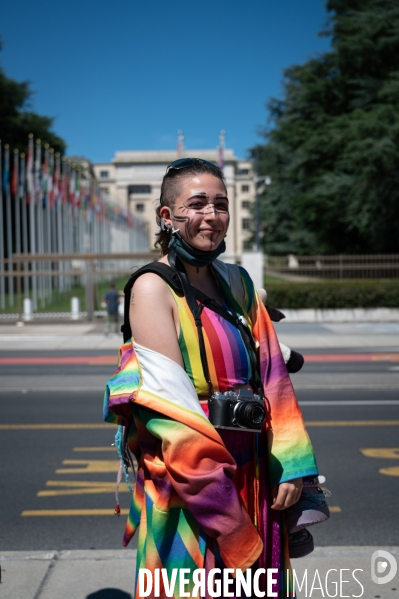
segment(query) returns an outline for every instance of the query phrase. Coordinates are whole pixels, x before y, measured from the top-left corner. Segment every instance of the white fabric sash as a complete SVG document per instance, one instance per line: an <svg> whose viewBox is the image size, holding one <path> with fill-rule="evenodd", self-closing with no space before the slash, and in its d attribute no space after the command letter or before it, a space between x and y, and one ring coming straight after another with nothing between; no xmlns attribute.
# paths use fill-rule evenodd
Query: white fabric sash
<svg viewBox="0 0 399 599"><path fill-rule="evenodd" d="M141 389L166 399L180 406L190 410L204 417L206 417L202 409L194 386L184 369L178 364L164 355L133 342L133 347L135 351L141 367L143 383Z"/></svg>

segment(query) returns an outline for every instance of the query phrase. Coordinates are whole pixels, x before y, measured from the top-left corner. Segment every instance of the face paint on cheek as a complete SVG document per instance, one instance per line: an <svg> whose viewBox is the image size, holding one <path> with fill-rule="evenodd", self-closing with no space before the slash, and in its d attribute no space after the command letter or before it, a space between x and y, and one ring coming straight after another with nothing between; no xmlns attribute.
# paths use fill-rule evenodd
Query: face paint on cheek
<svg viewBox="0 0 399 599"><path fill-rule="evenodd" d="M173 215L172 217L172 221L175 227L177 228L179 224L184 224L184 236L185 236L187 240L192 239L192 238L195 234L194 232L195 228L192 221L194 219L190 219L188 216L177 216Z"/></svg>
<svg viewBox="0 0 399 599"><path fill-rule="evenodd" d="M191 221L188 217L185 224L185 234L187 238L188 239L192 239L193 236L192 231L192 226Z"/></svg>
<svg viewBox="0 0 399 599"><path fill-rule="evenodd" d="M185 222L185 234L188 239L193 239L197 234L201 223L203 219L203 215L198 212L191 211L190 215L187 215L188 210L183 210L186 214L184 218Z"/></svg>
<svg viewBox="0 0 399 599"><path fill-rule="evenodd" d="M177 209L184 215L176 215L174 212L171 217L174 225L177 229L179 224L181 225L184 224L184 231L186 239L191 239L192 236L191 233L190 219L188 215L188 209L183 205ZM182 232L180 229L180 233Z"/></svg>
<svg viewBox="0 0 399 599"><path fill-rule="evenodd" d="M195 236L200 223L202 219L203 218L189 218L188 216L185 227L186 234L189 239L191 239ZM203 237L202 234L201 237Z"/></svg>

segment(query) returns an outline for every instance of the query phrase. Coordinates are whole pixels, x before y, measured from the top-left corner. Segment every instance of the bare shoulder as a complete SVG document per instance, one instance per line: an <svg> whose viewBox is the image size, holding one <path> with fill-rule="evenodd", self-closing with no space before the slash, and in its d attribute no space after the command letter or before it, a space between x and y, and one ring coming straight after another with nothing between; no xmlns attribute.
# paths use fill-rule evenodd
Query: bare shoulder
<svg viewBox="0 0 399 599"><path fill-rule="evenodd" d="M154 310L159 314L164 314L173 310L173 306L172 297L166 283L161 277L154 273L145 273L136 280L132 288L131 297L131 307L136 307L136 315L138 311L143 314L147 314Z"/></svg>
<svg viewBox="0 0 399 599"><path fill-rule="evenodd" d="M161 353L183 366L182 358L177 339L178 318L176 314L176 305L165 281L155 273L145 273L138 278L133 285L129 313L131 330L136 342L149 349Z"/></svg>
<svg viewBox="0 0 399 599"><path fill-rule="evenodd" d="M167 286L164 280L160 276L156 274L151 272L147 272L138 277L134 283L132 289L133 293L148 293L150 292L158 294L163 294L166 296L168 292Z"/></svg>

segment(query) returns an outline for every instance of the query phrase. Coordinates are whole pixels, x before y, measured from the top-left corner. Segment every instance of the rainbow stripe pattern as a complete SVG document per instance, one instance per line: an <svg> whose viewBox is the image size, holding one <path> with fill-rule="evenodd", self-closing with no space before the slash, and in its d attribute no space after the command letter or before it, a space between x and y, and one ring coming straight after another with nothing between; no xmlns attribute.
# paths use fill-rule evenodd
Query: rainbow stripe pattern
<svg viewBox="0 0 399 599"><path fill-rule="evenodd" d="M224 392L238 384L247 384L251 376L251 369L249 357L239 331L236 327L211 309L205 306L202 311L201 318L210 375L214 391ZM197 330L193 316L188 306L185 298L178 295L170 288L178 307L179 312L180 332L178 341L182 354L185 369L199 395L208 395L208 387L204 377L200 354Z"/></svg>
<svg viewBox="0 0 399 599"><path fill-rule="evenodd" d="M227 567L244 569L256 563L257 567L279 569L280 579L273 590L281 597L294 597L286 585L286 570L289 566L286 536L281 512L271 510L271 486L300 476L318 473L314 455L269 316L253 288L252 282L245 270L240 269L245 294L243 306L232 297L237 313L245 317L259 346L261 374L267 400L268 416L265 429L259 434L230 431L217 432L204 415L184 407L184 398L172 402L143 388L143 373L131 340L120 347L119 367L107 384L104 402L104 417L109 422L115 422L129 427L129 446L137 458L139 470L123 542L126 546L140 524L138 543L137 568L166 568L169 573L174 568L212 568L221 564ZM235 384L248 381L249 363L242 341L221 317L204 308L203 327L210 371L215 388L223 391ZM179 342L186 370L199 396L208 392L199 355L196 328L184 298L179 297L171 290L178 304L180 323ZM229 293L228 281L220 279L225 291Z"/></svg>

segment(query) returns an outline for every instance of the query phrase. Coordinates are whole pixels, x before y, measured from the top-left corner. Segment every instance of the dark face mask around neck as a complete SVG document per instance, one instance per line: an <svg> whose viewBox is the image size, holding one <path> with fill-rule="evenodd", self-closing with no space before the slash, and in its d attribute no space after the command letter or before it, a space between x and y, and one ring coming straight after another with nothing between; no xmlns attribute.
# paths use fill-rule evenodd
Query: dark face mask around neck
<svg viewBox="0 0 399 599"><path fill-rule="evenodd" d="M174 232L169 243L169 248L174 250L181 260L195 267L203 267L210 264L221 254L225 251L226 245L224 239L213 251L204 251L196 249L186 242L178 232Z"/></svg>

